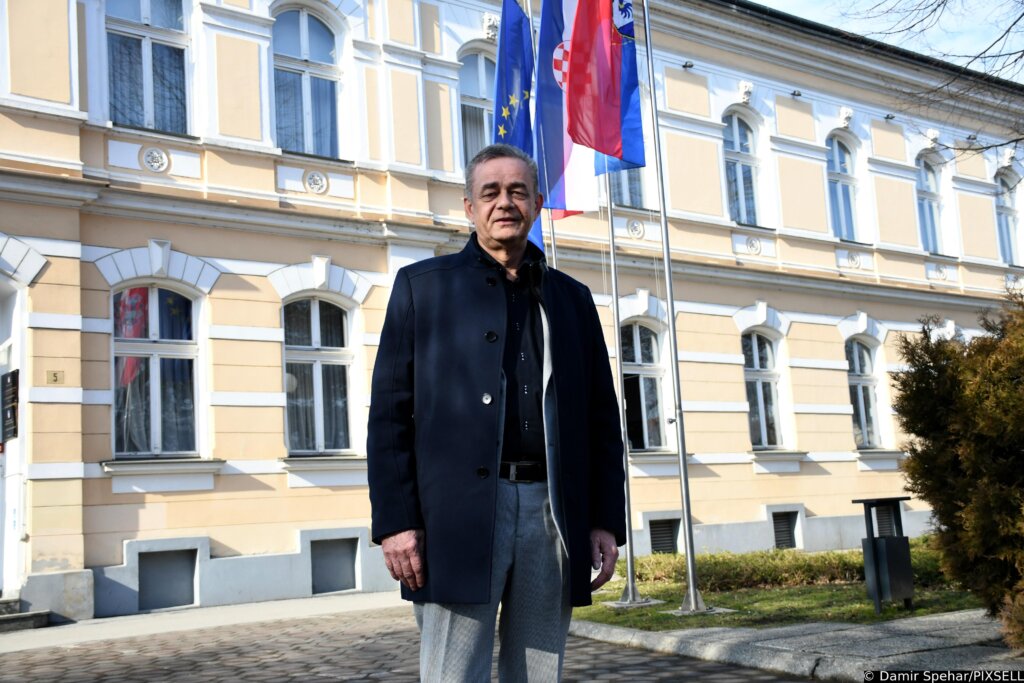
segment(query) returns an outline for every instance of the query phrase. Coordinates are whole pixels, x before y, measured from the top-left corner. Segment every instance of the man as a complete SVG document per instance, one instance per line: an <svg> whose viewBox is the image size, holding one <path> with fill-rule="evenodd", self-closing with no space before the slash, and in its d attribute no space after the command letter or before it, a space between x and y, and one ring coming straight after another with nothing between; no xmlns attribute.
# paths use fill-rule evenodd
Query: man
<svg viewBox="0 0 1024 683"><path fill-rule="evenodd" d="M396 275L374 367L369 426L368 457L373 539L381 544L390 574L402 583L402 597L416 602L421 631L422 680L489 681L495 620L501 602L499 673L502 680L558 680L572 606L590 604L590 592L609 580L625 534L622 441L606 346L589 289L559 271L547 271L542 252L526 239L541 204L535 163L518 148L495 144L482 150L468 165L464 207L476 230L461 253L429 259L403 268ZM591 567L601 571L591 582Z"/></svg>

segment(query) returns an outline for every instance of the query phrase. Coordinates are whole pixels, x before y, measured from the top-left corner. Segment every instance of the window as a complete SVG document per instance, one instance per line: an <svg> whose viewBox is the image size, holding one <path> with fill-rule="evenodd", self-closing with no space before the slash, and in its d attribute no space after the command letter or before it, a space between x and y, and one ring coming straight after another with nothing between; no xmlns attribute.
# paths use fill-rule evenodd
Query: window
<svg viewBox="0 0 1024 683"><path fill-rule="evenodd" d="M796 548L796 527L798 516L797 512L772 512L774 543L776 549L791 549Z"/></svg>
<svg viewBox="0 0 1024 683"><path fill-rule="evenodd" d="M871 349L862 342L855 340L848 340L845 347L846 357L849 369L848 373L850 397L853 408L853 427L855 442L858 449L879 447L875 386L876 382L873 372L873 354Z"/></svg>
<svg viewBox="0 0 1024 683"><path fill-rule="evenodd" d="M1015 206L1014 186L1004 175L997 179L998 189L996 200L999 244L1001 258L1006 264L1015 265L1019 263L1016 257L1017 249L1017 214Z"/></svg>
<svg viewBox="0 0 1024 683"><path fill-rule="evenodd" d="M649 520L648 524L651 543L651 549L652 553L667 553L676 554L678 550L677 540L680 527L680 519L664 519L662 520Z"/></svg>
<svg viewBox="0 0 1024 683"><path fill-rule="evenodd" d="M754 136L753 131L747 122L735 114L728 114L722 120L725 125L724 140L728 199L730 218L737 223L757 224L755 193L755 161Z"/></svg>
<svg viewBox="0 0 1024 683"><path fill-rule="evenodd" d="M609 176L612 202L616 205L643 209L642 174L643 168L633 168L614 173Z"/></svg>
<svg viewBox="0 0 1024 683"><path fill-rule="evenodd" d="M181 0L108 0L106 4L106 19L109 77L109 117L114 124L181 134L188 133L185 58L187 41Z"/></svg>
<svg viewBox="0 0 1024 683"><path fill-rule="evenodd" d="M490 56L472 52L463 57L460 73L461 111L464 165L468 165L469 161L489 142L493 125L493 101L495 90L495 62Z"/></svg>
<svg viewBox="0 0 1024 683"><path fill-rule="evenodd" d="M657 335L651 328L638 324L628 324L620 329L620 345L623 364L624 400L626 408L627 436L630 450L644 450L664 447L660 401L661 368L658 363L659 356Z"/></svg>
<svg viewBox="0 0 1024 683"><path fill-rule="evenodd" d="M855 241L853 157L847 145L833 135L828 141L829 204L831 211L831 223L833 233L838 239Z"/></svg>
<svg viewBox="0 0 1024 683"><path fill-rule="evenodd" d="M347 346L347 316L345 310L322 299L308 298L285 304L284 312L288 445L290 454L336 453L350 448L348 409L348 369L353 357Z"/></svg>
<svg viewBox="0 0 1024 683"><path fill-rule="evenodd" d="M778 376L775 372L775 350L773 342L767 337L757 332L751 332L743 335L742 343L745 365L745 379L747 399L749 406L749 427L752 445L756 449L776 448L781 446L778 412L778 394L777 390Z"/></svg>
<svg viewBox="0 0 1024 683"><path fill-rule="evenodd" d="M193 302L188 297L173 291L151 285L128 288L115 293L113 300L114 322L114 449L117 456L149 455L154 456L196 455L195 400L195 361L197 354L194 332Z"/></svg>
<svg viewBox="0 0 1024 683"><path fill-rule="evenodd" d="M305 9L285 11L275 18L272 37L274 54L274 88L277 144L282 150L334 158L338 156L336 46L334 33L320 20Z"/></svg>
<svg viewBox="0 0 1024 683"><path fill-rule="evenodd" d="M922 248L929 253L940 253L940 246L938 229L939 195L939 188L938 175L933 165L923 157L919 157L917 161L917 202L919 226Z"/></svg>

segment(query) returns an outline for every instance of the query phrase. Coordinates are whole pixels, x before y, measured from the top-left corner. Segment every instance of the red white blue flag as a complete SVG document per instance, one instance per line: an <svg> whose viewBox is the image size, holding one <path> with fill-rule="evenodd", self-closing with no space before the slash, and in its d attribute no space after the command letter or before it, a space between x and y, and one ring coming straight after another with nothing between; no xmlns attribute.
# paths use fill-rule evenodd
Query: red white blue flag
<svg viewBox="0 0 1024 683"><path fill-rule="evenodd" d="M572 44L568 62L567 85L567 131L572 140L579 145L584 145L612 158L608 160L608 171L639 167L645 164L632 2L620 0L593 0L580 2L574 20ZM599 159L598 170L603 170Z"/></svg>

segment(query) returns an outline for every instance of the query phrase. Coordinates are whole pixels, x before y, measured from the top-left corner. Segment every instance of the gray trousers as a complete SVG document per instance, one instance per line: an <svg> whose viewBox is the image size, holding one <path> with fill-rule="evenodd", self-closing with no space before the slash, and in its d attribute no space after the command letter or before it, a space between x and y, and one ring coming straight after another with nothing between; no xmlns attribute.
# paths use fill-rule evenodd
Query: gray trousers
<svg viewBox="0 0 1024 683"><path fill-rule="evenodd" d="M498 674L501 681L559 681L571 612L565 556L551 513L546 483L511 483L501 478L498 483L491 583L491 603L479 605L425 603L416 605L415 611L421 632L420 669L421 680L430 683L450 681L456 683L490 681L495 625L500 601Z"/></svg>

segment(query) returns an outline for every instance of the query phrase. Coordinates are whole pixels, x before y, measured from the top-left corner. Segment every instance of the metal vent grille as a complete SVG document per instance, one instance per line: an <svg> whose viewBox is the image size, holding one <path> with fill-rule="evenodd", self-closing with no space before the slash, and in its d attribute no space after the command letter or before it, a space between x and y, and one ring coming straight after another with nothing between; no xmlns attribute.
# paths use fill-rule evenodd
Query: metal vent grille
<svg viewBox="0 0 1024 683"><path fill-rule="evenodd" d="M652 552L657 553L678 553L677 541L679 526L679 520L668 519L666 520L650 520L649 525Z"/></svg>
<svg viewBox="0 0 1024 683"><path fill-rule="evenodd" d="M795 536L795 530L798 512L776 512L772 514L774 531L775 547L781 549L796 547Z"/></svg>
<svg viewBox="0 0 1024 683"><path fill-rule="evenodd" d="M879 537L892 537L896 536L894 517L892 508L888 506L882 505L875 508L876 521L877 525L877 533Z"/></svg>

